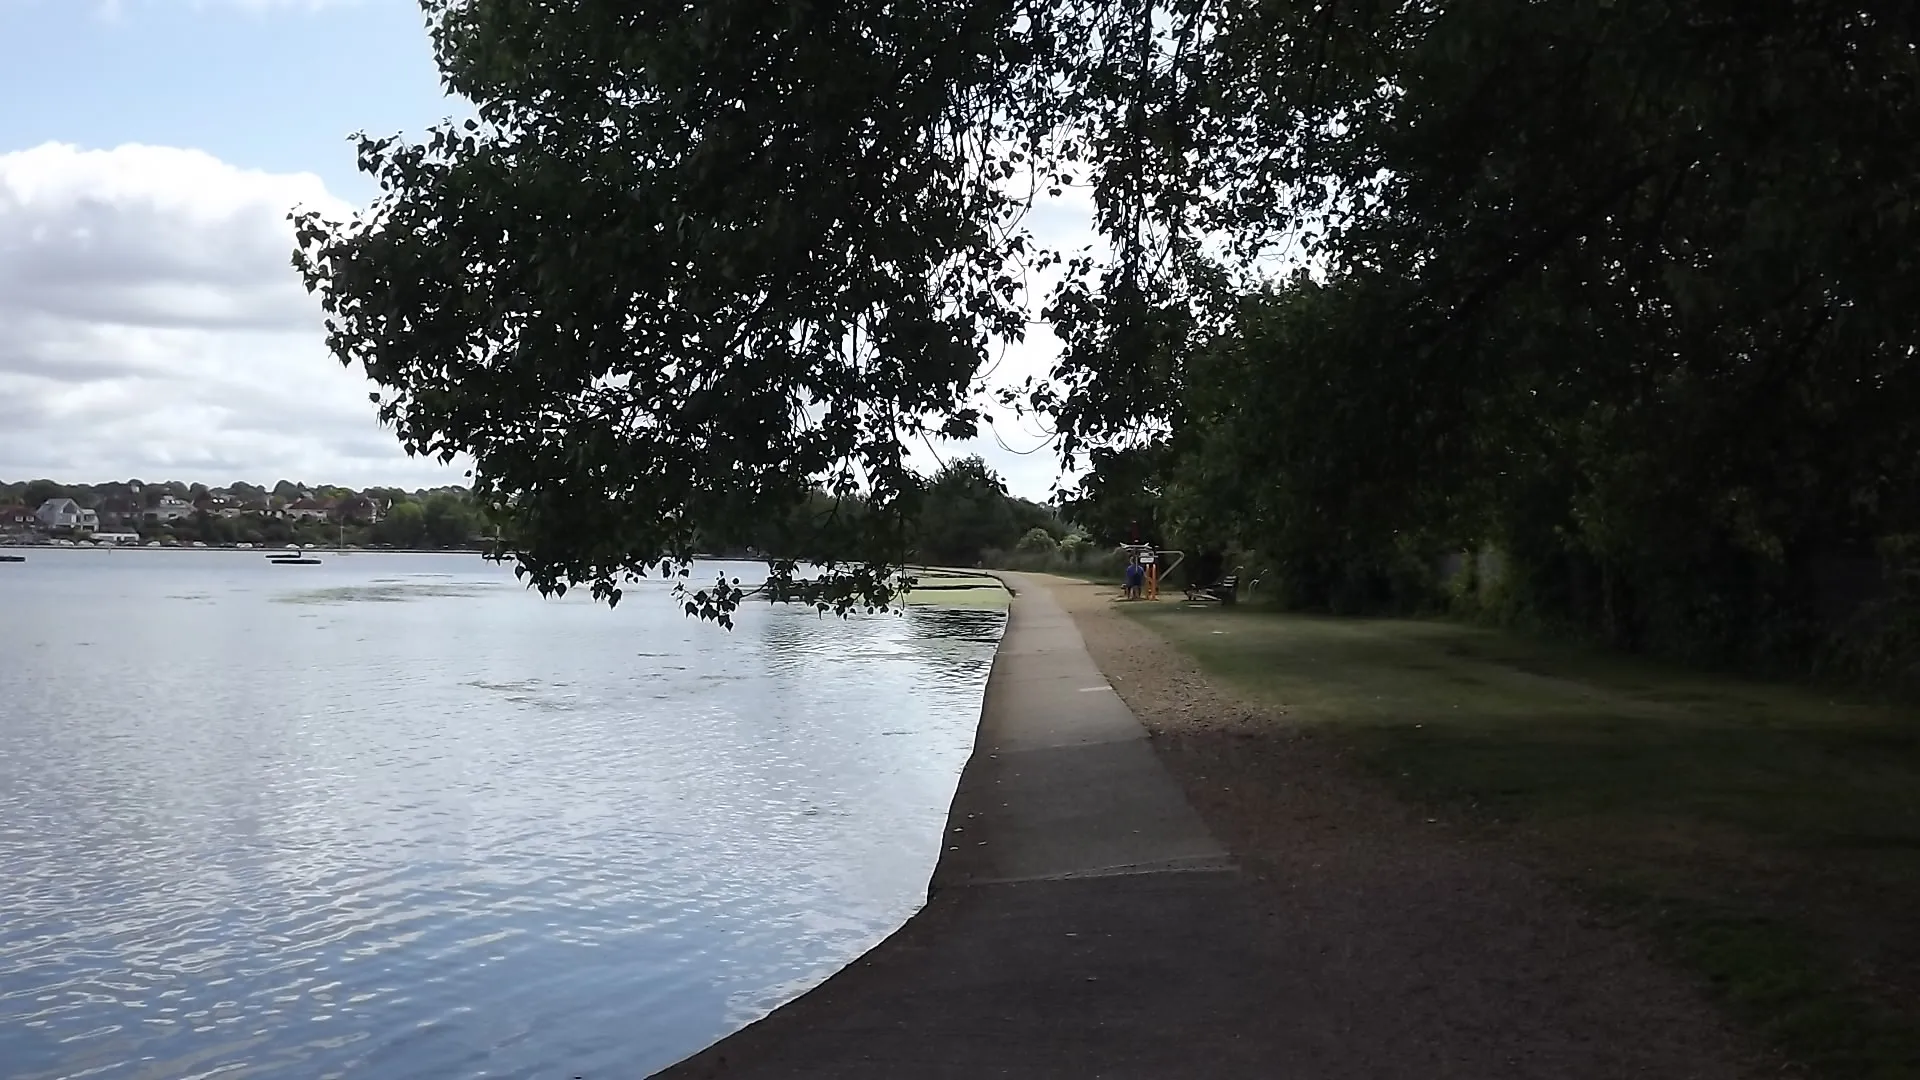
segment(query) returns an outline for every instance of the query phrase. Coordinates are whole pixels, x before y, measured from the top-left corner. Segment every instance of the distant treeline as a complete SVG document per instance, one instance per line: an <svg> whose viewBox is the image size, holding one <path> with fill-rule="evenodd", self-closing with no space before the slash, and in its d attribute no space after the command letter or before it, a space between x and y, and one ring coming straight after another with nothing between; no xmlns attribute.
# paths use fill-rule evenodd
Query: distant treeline
<svg viewBox="0 0 1920 1080"><path fill-rule="evenodd" d="M408 490L396 487L352 488L281 480L270 488L240 481L222 486L180 481L150 482L137 479L96 484L65 484L47 478L0 484L0 507L19 506L32 510L53 499L68 498L97 513L100 531L137 532L142 539L181 542L376 546L409 549L481 548L490 529L485 513L464 487Z"/></svg>
<svg viewBox="0 0 1920 1080"><path fill-rule="evenodd" d="M969 566L1032 562L1036 557L1073 563L1091 549L1088 535L1051 506L1008 494L1004 481L979 456L966 456L945 462L912 493L915 504L903 534L891 538L894 551L887 554L925 564ZM858 495L838 496L817 488L786 517L771 519L734 532L701 531L699 547L704 553L727 556L770 556L802 559L855 558L872 552L857 548L868 541L866 502Z"/></svg>
<svg viewBox="0 0 1920 1080"><path fill-rule="evenodd" d="M102 530L138 532L142 538L183 542L378 546L427 549L480 548L500 529L511 536L512 523L492 520L464 487L409 490L393 487L350 488L281 480L270 488L243 482L212 486L203 483L127 481L87 485L41 479L0 484L0 504L35 508L50 499L69 498L98 513ZM976 455L950 460L923 481L907 533L896 538L895 557L940 565L1075 564L1091 549L1088 535L1048 505L1008 494L1003 480ZM702 531L696 551L716 556L812 559L854 558L866 553L852 547L869 510L861 496L836 496L818 488L788 515L733 532ZM152 512L164 506L173 517L156 518Z"/></svg>

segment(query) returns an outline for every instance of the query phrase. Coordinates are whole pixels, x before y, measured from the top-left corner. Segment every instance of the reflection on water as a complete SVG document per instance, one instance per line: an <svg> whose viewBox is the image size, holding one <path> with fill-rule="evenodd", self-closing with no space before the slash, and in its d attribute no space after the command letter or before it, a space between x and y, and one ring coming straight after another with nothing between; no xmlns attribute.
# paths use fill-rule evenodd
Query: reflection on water
<svg viewBox="0 0 1920 1080"><path fill-rule="evenodd" d="M0 577L0 810L0 1060L8 1077L644 1075L775 1006L883 937L921 902L955 779L967 753L1002 613L941 609L840 620L801 610L749 606L732 635L682 618L660 583L643 586L614 612L581 599L541 600L479 558L357 555L310 567L276 567L255 555L196 552L38 552Z"/></svg>

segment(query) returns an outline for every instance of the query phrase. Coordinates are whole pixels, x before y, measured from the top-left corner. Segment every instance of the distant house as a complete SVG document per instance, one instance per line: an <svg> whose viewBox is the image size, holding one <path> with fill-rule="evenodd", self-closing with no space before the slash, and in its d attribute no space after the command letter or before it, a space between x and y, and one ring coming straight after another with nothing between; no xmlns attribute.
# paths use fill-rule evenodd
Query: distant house
<svg viewBox="0 0 1920 1080"><path fill-rule="evenodd" d="M35 512L35 518L41 527L51 530L94 531L100 526L97 511L81 507L74 499L62 497L46 500Z"/></svg>
<svg viewBox="0 0 1920 1080"><path fill-rule="evenodd" d="M19 505L0 506L0 532L15 532L29 530L37 524L35 510Z"/></svg>
<svg viewBox="0 0 1920 1080"><path fill-rule="evenodd" d="M268 501L261 499L247 501L240 509L246 515L257 516L269 518L279 518L285 516L285 511L273 505Z"/></svg>
<svg viewBox="0 0 1920 1080"><path fill-rule="evenodd" d="M134 545L139 543L140 537L138 533L132 532L107 532L103 531L95 533L93 538L96 543L107 544Z"/></svg>
<svg viewBox="0 0 1920 1080"><path fill-rule="evenodd" d="M155 506L149 507L144 511L145 521L157 523L165 523L189 517L194 513L194 505L186 500L170 495L164 495Z"/></svg>
<svg viewBox="0 0 1920 1080"><path fill-rule="evenodd" d="M334 510L334 503L330 500L322 500L311 498L301 498L287 506L286 515L289 519L302 521L317 520L326 520L331 517Z"/></svg>
<svg viewBox="0 0 1920 1080"><path fill-rule="evenodd" d="M380 521L382 508L378 501L363 495L355 495L340 501L335 509L336 516L344 523L372 525Z"/></svg>
<svg viewBox="0 0 1920 1080"><path fill-rule="evenodd" d="M227 493L217 489L204 492L193 500L194 509L219 517L228 518L238 517L242 512L241 501Z"/></svg>

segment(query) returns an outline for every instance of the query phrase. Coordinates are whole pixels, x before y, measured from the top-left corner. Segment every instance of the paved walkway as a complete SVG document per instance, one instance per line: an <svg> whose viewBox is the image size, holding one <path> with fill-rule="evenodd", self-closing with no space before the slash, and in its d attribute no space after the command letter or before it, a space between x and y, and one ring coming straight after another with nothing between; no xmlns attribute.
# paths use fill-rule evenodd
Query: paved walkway
<svg viewBox="0 0 1920 1080"><path fill-rule="evenodd" d="M1007 575L1018 593L988 680L974 753L961 777L949 821L947 845L932 882L934 896L949 888L1163 872L1227 870L1228 859L1147 742L1147 733L1091 660L1073 619L1041 584L1025 587L1017 576Z"/></svg>
<svg viewBox="0 0 1920 1080"><path fill-rule="evenodd" d="M1254 916L1227 858L1147 744L1144 730L1093 665L1072 620L1043 588L1009 577L1018 595L989 679L976 749L960 780L928 906L888 941L813 991L756 1024L658 1075L666 1080L700 1077L1070 1077L1268 1076L1271 1062L1258 1038L1268 1006L1258 986L1262 965L1247 952Z"/></svg>

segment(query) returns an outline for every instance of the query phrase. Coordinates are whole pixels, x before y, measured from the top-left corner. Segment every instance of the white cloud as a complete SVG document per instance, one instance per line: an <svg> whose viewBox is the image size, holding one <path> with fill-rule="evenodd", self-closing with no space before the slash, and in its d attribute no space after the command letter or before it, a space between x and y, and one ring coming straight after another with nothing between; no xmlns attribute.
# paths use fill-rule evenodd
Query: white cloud
<svg viewBox="0 0 1920 1080"><path fill-rule="evenodd" d="M49 144L0 156L0 479L51 477L76 483L128 478L266 482L287 478L319 483L416 485L461 482L460 471L404 456L392 435L377 424L365 377L340 366L324 349L318 308L289 264L293 243L287 212L300 205L341 215L351 209L316 176L243 170L199 151L136 145L101 151ZM1044 499L1058 474L1056 456L1040 427L995 408L998 424L976 441L936 444L938 459L977 451L1007 479L1016 494ZM1026 342L1010 346L995 369L995 380L1010 383L1048 370L1058 345L1042 326ZM1077 248L1085 240L1085 209L1066 201L1044 210L1033 223L1045 243ZM936 453L917 447L916 463L931 470ZM1047 283L1034 281L1036 304Z"/></svg>
<svg viewBox="0 0 1920 1080"><path fill-rule="evenodd" d="M406 457L375 418L366 379L331 360L322 343L318 308L289 265L293 242L287 212L298 204L339 213L348 209L317 177L242 170L198 151L134 145L103 151L52 144L0 156L0 478L46 477L79 482L129 478L270 482L282 478L354 484L458 482L460 472Z"/></svg>

